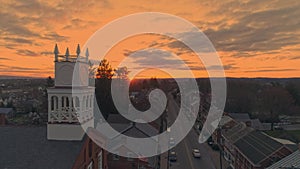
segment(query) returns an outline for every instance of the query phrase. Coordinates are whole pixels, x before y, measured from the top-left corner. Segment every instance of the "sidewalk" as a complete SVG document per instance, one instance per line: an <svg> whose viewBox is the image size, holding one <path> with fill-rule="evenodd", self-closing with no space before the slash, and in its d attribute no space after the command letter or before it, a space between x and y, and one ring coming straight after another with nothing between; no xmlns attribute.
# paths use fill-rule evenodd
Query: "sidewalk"
<svg viewBox="0 0 300 169"><path fill-rule="evenodd" d="M209 155L210 153L211 159L212 159L214 164L215 164L216 169L221 169L220 164L220 151L216 151L211 148L207 143L203 143L205 146L206 150L208 150ZM230 166L228 162L225 160L223 156L222 157L222 169L226 169ZM196 132L199 136L200 132L194 125L193 129L196 131Z"/></svg>

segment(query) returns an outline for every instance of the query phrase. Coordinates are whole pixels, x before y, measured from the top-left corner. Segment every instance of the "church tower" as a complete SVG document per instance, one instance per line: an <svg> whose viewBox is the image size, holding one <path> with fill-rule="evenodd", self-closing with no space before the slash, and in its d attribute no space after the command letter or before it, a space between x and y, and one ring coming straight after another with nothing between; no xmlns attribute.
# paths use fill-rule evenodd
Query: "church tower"
<svg viewBox="0 0 300 169"><path fill-rule="evenodd" d="M87 49L85 55L86 56L81 56L80 45L77 46L76 55L70 55L68 47L64 55L60 55L57 44L56 43L54 50L55 62L55 86L47 89L48 95L48 113L47 136L49 140L82 140L85 133L83 130L89 127L94 127L94 116L93 112L94 102L94 87L90 87L88 83L89 53Z"/></svg>

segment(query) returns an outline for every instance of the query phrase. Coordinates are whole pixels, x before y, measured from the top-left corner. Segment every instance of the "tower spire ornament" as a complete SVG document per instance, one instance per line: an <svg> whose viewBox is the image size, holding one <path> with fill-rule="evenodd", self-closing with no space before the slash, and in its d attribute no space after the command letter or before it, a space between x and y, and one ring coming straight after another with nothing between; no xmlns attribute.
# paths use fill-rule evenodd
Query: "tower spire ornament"
<svg viewBox="0 0 300 169"><path fill-rule="evenodd" d="M66 57L66 61L69 61L69 55L70 57L69 50L67 47L65 55Z"/></svg>
<svg viewBox="0 0 300 169"><path fill-rule="evenodd" d="M87 47L85 55L86 57L86 62L88 62L89 58L89 51Z"/></svg>
<svg viewBox="0 0 300 169"><path fill-rule="evenodd" d="M76 53L77 53L77 57L79 57L80 53L81 53L80 46L78 43Z"/></svg>
<svg viewBox="0 0 300 169"><path fill-rule="evenodd" d="M59 52L57 44L55 44L54 52L55 56L55 61L58 61L58 56Z"/></svg>

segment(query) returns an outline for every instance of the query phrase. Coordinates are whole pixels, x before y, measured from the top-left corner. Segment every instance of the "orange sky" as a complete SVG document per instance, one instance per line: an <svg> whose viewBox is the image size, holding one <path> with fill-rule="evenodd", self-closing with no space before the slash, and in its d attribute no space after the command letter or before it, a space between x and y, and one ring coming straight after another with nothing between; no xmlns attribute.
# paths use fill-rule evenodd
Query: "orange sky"
<svg viewBox="0 0 300 169"><path fill-rule="evenodd" d="M42 77L53 76L53 50L56 42L62 55L68 45L71 53L75 53L77 43L83 45L92 34L106 24L120 17L139 12L160 12L172 14L183 18L194 24L205 33L214 45L223 63L225 71L227 77L299 77L300 71L300 19L300 0L272 0L268 1L252 0L182 0L178 1L168 0L156 1L102 0L92 0L87 2L78 0L62 1L64 0L50 1L28 0L10 1L0 0L0 53L0 76L27 76ZM148 48L154 44L161 49L169 51L175 54L179 52L182 47L176 48L171 48L167 45L172 41L165 41L154 35L147 35L128 38L115 46L106 56L113 66L117 66L116 62L125 57L127 51L132 52ZM207 76L202 64L193 53L184 53L179 56L181 60L186 60L188 65L196 76L201 77ZM173 70L177 73L179 77L184 76L174 66ZM159 77L159 73L150 72L149 74Z"/></svg>

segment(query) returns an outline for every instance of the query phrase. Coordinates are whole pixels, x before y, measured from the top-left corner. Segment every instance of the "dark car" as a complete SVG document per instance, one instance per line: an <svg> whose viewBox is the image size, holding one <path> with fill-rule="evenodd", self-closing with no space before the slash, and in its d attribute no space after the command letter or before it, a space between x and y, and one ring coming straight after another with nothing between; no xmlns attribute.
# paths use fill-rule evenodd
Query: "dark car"
<svg viewBox="0 0 300 169"><path fill-rule="evenodd" d="M207 144L210 146L212 146L214 143L213 139L211 138L213 137L209 137L207 141Z"/></svg>
<svg viewBox="0 0 300 169"><path fill-rule="evenodd" d="M218 144L212 144L211 146L213 150L218 151L220 149Z"/></svg>
<svg viewBox="0 0 300 169"><path fill-rule="evenodd" d="M177 155L175 151L171 151L169 156L169 160L172 162L176 162L177 160Z"/></svg>

